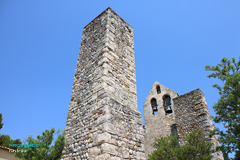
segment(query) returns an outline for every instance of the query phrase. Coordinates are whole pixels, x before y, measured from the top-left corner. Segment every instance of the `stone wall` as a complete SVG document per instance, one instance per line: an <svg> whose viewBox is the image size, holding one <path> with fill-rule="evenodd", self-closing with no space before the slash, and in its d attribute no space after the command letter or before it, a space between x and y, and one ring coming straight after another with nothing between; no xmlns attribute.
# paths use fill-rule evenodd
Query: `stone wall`
<svg viewBox="0 0 240 160"><path fill-rule="evenodd" d="M174 103L174 108L175 118L179 140L180 144L184 144L183 138L184 134L192 132L195 129L199 128L203 131L206 136L207 139L212 141L214 144L213 149L215 149L217 145L218 146L219 146L219 142L217 142L217 136L215 136L211 139L208 138L209 131L214 129L215 127L212 122L210 116L207 104L203 93L200 89L197 89L192 91L173 99ZM215 152L213 155L213 160L217 159L222 160L223 156L221 152Z"/></svg>
<svg viewBox="0 0 240 160"><path fill-rule="evenodd" d="M174 110L176 121L178 134L181 138L185 133L189 133L192 131L197 128L201 128L203 130L207 133L209 130L211 126L211 120L207 105L203 94L201 90L197 89L182 95L174 99L173 100L175 105Z"/></svg>
<svg viewBox="0 0 240 160"><path fill-rule="evenodd" d="M66 134L66 144L63 153L63 159L91 159L102 160L106 159L119 160L123 158L128 159L145 159L144 148L144 131L142 125L142 118L141 114L137 109L136 81L133 39L133 29L110 8L108 8L84 28L81 42L80 51L76 67L67 121Z"/></svg>
<svg viewBox="0 0 240 160"><path fill-rule="evenodd" d="M96 121L93 126L95 128L93 131L93 147L89 151L90 157L94 157L100 160L104 157L108 157L106 159L120 159L122 158L127 159L131 158L132 159L145 159L144 148L144 131L142 127L142 118L140 113L133 110L119 103L113 99L106 97L103 102L104 102L103 107L99 109L102 114Z"/></svg>

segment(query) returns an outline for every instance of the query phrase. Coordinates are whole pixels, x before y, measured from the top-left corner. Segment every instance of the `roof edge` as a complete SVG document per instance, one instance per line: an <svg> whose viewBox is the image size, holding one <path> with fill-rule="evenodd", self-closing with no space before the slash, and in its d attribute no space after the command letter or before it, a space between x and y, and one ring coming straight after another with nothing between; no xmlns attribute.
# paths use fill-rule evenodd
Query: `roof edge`
<svg viewBox="0 0 240 160"><path fill-rule="evenodd" d="M16 152L16 150L3 146L0 146L0 148L10 151L9 150L12 152Z"/></svg>

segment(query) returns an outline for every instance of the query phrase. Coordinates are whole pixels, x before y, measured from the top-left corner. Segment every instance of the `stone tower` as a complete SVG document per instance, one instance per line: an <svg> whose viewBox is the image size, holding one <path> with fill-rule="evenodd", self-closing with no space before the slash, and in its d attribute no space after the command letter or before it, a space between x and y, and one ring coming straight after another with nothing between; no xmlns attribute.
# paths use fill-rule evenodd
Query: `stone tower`
<svg viewBox="0 0 240 160"><path fill-rule="evenodd" d="M142 117L137 108L136 81L133 36L133 29L118 15L110 8L108 8L98 16L83 29L81 44L74 79L71 98L67 120L67 126L65 130L66 134L66 144L63 153L63 159L87 159L100 160L109 159L113 160L128 159L145 159L144 146L144 130L142 126Z"/></svg>
<svg viewBox="0 0 240 160"><path fill-rule="evenodd" d="M164 136L163 137L171 134L178 135L180 145L184 144L183 137L186 133L189 133L195 129L200 128L207 137L209 131L215 128L211 120L208 108L203 92L199 89L194 90L185 94L179 96L176 92L172 90L167 88L161 84L156 81L153 85L151 90L144 103L144 108L145 128L146 132L145 137L145 153L147 157L154 149L151 145L154 141L154 137ZM214 152L212 160L223 160L223 156L221 152ZM211 138L207 138L207 140L211 140L214 144L212 149L214 149L220 144L217 140L217 135Z"/></svg>

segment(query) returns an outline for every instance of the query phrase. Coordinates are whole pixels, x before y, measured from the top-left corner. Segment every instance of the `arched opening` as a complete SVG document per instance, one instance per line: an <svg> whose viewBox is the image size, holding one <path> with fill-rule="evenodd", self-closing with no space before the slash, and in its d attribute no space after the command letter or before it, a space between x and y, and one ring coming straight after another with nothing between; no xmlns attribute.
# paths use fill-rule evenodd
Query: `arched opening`
<svg viewBox="0 0 240 160"><path fill-rule="evenodd" d="M151 101L151 105L153 112L153 114L156 114L158 112L157 103L156 99L154 98L153 97Z"/></svg>
<svg viewBox="0 0 240 160"><path fill-rule="evenodd" d="M165 111L166 115L172 114L172 108L171 101L171 97L169 95L165 95L163 98L163 103L165 104L163 104Z"/></svg>
<svg viewBox="0 0 240 160"><path fill-rule="evenodd" d="M158 95L159 93L160 95L161 91L159 84L156 88L157 92Z"/></svg>

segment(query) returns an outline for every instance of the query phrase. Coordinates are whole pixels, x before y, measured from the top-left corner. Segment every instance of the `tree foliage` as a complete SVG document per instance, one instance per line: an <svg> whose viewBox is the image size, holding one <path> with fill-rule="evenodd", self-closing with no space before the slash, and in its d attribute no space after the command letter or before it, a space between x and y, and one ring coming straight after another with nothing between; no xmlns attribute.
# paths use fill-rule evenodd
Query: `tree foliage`
<svg viewBox="0 0 240 160"><path fill-rule="evenodd" d="M1 135L0 133L0 146L8 147L9 148L13 149L17 149L17 147L9 147L9 144L22 144L21 140L20 139L16 139L16 140L11 139L9 135ZM2 115L0 112L0 130L2 128L4 123L2 123L3 117L2 119Z"/></svg>
<svg viewBox="0 0 240 160"><path fill-rule="evenodd" d="M35 160L51 160L60 159L62 155L62 151L64 147L65 143L65 139L64 137L65 135L64 130L61 135L59 130L55 133L55 129L53 127L50 131L46 129L44 133L43 131L41 137L39 134L35 140L32 136L30 136L24 142L24 144L38 144L41 146L35 147L18 147L18 150L25 151L23 152L17 152L15 155L15 157L21 158L24 160L30 160L28 159ZM57 135L58 133L58 137L55 141L54 145L50 145L52 142L56 133Z"/></svg>
<svg viewBox="0 0 240 160"><path fill-rule="evenodd" d="M21 140L19 139L14 139L16 140L11 139L9 135L1 135L0 138L0 146L4 146L13 149L17 149L17 147L13 147L11 146L9 147L9 144L22 144Z"/></svg>
<svg viewBox="0 0 240 160"><path fill-rule="evenodd" d="M196 130L184 136L185 144L180 146L178 142L178 137L176 136L169 135L166 137L155 138L155 141L152 145L155 149L152 153L147 156L149 156L149 160L211 160L212 156L211 153L215 152L211 149L211 148L213 144L212 142L208 141L205 140L203 132L199 129Z"/></svg>
<svg viewBox="0 0 240 160"><path fill-rule="evenodd" d="M4 123L2 123L2 118L3 120L2 115L0 112L0 131L1 129L2 128Z"/></svg>
<svg viewBox="0 0 240 160"><path fill-rule="evenodd" d="M222 88L219 84L214 84L213 87L218 89L220 98L217 102L213 107L217 115L212 119L217 123L223 123L227 131L221 131L218 129L216 129L216 132L219 136L219 142L223 145L219 149L223 151L225 159L229 159L228 156L229 153L235 152L235 159L240 159L240 56L238 62L233 58L230 60L224 57L219 64L211 67L208 65L204 68L208 71L212 71L215 72L207 76L209 78L215 78L220 79L223 83Z"/></svg>

